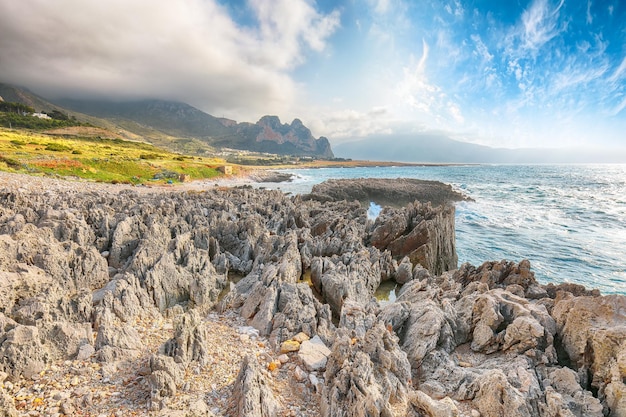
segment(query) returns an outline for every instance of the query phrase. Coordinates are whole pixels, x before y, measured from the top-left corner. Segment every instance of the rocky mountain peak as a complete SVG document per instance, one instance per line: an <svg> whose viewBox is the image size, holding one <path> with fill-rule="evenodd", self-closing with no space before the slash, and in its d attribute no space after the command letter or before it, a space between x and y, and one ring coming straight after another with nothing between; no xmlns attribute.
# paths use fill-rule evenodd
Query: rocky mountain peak
<svg viewBox="0 0 626 417"><path fill-rule="evenodd" d="M258 144L258 148L272 152L281 147L290 149L292 154L310 155L320 156L330 158L334 156L327 139L323 137L316 139L300 119L295 118L291 124L281 122L278 116L268 115L262 117L257 123L253 125L246 123L242 123L238 125L238 134L244 135L250 140Z"/></svg>

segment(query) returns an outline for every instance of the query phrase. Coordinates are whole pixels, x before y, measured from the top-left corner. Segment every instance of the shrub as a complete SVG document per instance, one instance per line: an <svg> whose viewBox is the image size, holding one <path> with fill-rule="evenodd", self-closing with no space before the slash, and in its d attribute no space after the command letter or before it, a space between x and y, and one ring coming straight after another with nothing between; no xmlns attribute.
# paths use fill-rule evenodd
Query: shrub
<svg viewBox="0 0 626 417"><path fill-rule="evenodd" d="M46 146L45 150L57 152L69 151L72 150L70 147L59 143L48 143Z"/></svg>
<svg viewBox="0 0 626 417"><path fill-rule="evenodd" d="M14 169L18 169L22 167L21 163L18 161L17 160L0 155L0 162L4 162L7 166Z"/></svg>

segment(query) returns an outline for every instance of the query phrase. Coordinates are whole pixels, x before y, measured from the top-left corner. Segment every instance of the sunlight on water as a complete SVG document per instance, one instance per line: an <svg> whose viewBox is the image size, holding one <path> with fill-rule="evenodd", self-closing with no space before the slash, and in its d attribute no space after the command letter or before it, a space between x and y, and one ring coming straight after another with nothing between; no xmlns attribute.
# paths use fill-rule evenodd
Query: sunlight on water
<svg viewBox="0 0 626 417"><path fill-rule="evenodd" d="M374 294L375 297L381 306L391 303L395 301L401 287L393 280L389 280L380 284Z"/></svg>

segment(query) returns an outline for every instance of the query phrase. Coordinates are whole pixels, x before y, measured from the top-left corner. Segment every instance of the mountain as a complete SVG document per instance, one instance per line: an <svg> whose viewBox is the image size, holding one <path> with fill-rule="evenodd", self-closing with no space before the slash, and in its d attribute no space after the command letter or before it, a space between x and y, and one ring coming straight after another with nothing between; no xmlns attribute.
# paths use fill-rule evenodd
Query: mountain
<svg viewBox="0 0 626 417"><path fill-rule="evenodd" d="M626 151L609 151L574 148L567 149L553 148L528 148L516 149L496 148L454 140L442 133L417 133L400 135L374 135L355 141L333 145L337 157L379 161L415 162L434 163L608 163L612 162L619 163L626 161Z"/></svg>
<svg viewBox="0 0 626 417"><path fill-rule="evenodd" d="M65 99L51 101L41 97L24 88L0 83L0 97L9 102L17 102L28 105L39 111L49 111L56 110L74 116L77 120L114 131L127 139L143 140L179 151L202 152L209 148L228 148L285 155L309 156L321 158L333 158L333 153L328 139L323 137L316 139L300 120L296 119L290 124L282 124L277 116L264 116L256 123L238 123L232 120L215 117L185 103L153 99L125 102Z"/></svg>
<svg viewBox="0 0 626 417"><path fill-rule="evenodd" d="M57 110L62 111L61 107L53 104L45 99L33 93L27 89L6 84L0 83L0 97L7 102L14 102L24 104L34 108L37 112L44 111L48 112L50 111Z"/></svg>
<svg viewBox="0 0 626 417"><path fill-rule="evenodd" d="M314 156L324 158L332 158L333 154L328 139L322 137L318 139L313 137L310 130L304 126L300 120L296 119L290 124L282 124L277 116L264 116L255 124L245 122L241 123L228 119L215 117L187 104L161 100L145 100L129 102L113 102L74 100L65 99L56 101L63 107L112 121L131 131L137 130L134 124L149 127L172 137L200 139L217 148L229 148L286 155Z"/></svg>
<svg viewBox="0 0 626 417"><path fill-rule="evenodd" d="M317 139L314 138L310 130L303 125L302 121L295 118L291 124L282 124L277 116L263 116L256 124L246 123L240 123L235 127L238 134L246 140L250 148L261 152L280 153L281 149L291 154L317 155L326 158L333 158L334 156L328 139L324 137Z"/></svg>

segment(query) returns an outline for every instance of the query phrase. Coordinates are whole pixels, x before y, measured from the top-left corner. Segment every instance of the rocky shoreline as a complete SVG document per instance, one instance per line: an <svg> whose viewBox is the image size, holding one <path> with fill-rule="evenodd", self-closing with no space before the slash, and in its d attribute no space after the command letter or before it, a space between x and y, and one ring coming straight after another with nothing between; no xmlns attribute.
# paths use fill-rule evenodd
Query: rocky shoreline
<svg viewBox="0 0 626 417"><path fill-rule="evenodd" d="M0 416L396 416L626 416L626 296L605 296L575 284L539 285L528 262L487 262L480 266L457 265L454 237L454 205L432 205L415 194L407 205L386 208L376 220L368 218L365 208L353 198L286 195L278 191L218 187L178 190L79 183L4 174L0 175ZM382 282L391 280L403 285L396 300L381 306L372 295Z"/></svg>

